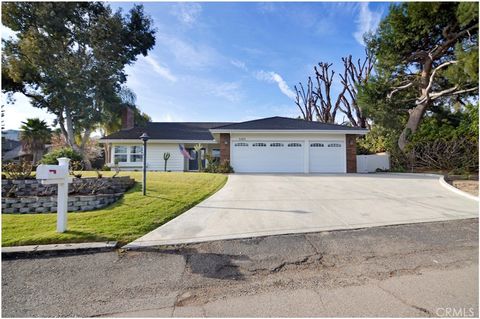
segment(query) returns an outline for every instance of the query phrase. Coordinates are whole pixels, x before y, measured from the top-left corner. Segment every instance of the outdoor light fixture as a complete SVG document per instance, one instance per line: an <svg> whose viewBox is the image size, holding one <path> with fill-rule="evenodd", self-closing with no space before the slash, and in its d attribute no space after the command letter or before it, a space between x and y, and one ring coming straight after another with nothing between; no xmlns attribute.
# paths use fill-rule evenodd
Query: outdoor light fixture
<svg viewBox="0 0 480 319"><path fill-rule="evenodd" d="M147 142L149 139L149 137L147 133L143 133L140 137L140 138L143 142L143 179L142 190L144 197L146 194L146 170L147 146Z"/></svg>

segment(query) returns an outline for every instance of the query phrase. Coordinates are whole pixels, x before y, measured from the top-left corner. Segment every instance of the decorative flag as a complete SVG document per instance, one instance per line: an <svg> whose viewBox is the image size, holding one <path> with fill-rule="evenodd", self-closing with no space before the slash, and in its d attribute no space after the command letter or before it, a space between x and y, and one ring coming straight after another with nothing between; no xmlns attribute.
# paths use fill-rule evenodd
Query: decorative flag
<svg viewBox="0 0 480 319"><path fill-rule="evenodd" d="M179 144L180 153L184 156L184 158L191 160L192 159L189 153L185 148L183 144Z"/></svg>

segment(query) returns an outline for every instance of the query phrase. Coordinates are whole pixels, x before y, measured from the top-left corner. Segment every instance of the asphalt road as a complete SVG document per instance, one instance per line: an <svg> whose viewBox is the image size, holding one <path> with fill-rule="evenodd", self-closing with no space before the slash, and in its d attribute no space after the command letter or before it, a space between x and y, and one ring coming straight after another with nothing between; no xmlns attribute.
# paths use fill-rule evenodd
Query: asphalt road
<svg viewBox="0 0 480 319"><path fill-rule="evenodd" d="M212 242L144 251L113 252L2 261L2 317L99 316L217 316L284 316L453 316L478 317L478 218L452 221L369 228L365 229L289 235Z"/></svg>

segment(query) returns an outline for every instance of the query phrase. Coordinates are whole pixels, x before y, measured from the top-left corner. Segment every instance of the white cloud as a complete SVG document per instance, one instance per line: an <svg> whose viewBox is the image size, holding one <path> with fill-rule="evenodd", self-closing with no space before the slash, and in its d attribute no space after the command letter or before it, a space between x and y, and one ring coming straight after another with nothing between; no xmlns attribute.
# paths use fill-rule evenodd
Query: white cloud
<svg viewBox="0 0 480 319"><path fill-rule="evenodd" d="M173 8L171 12L180 22L187 26L192 26L196 21L202 10L202 8L200 4L196 3L177 3Z"/></svg>
<svg viewBox="0 0 480 319"><path fill-rule="evenodd" d="M248 71L248 69L245 63L242 61L234 59L233 58L230 62L232 65L236 67L245 71Z"/></svg>
<svg viewBox="0 0 480 319"><path fill-rule="evenodd" d="M176 82L178 80L177 79L171 72L167 67L161 65L156 61L154 57L150 56L147 56L143 58L153 69L157 74L166 79L172 82Z"/></svg>
<svg viewBox="0 0 480 319"><path fill-rule="evenodd" d="M277 83L278 86L281 92L288 97L293 100L295 100L296 96L296 95L293 91L288 85L285 81L278 73L272 72L258 71L255 75L257 79L269 82L276 83Z"/></svg>
<svg viewBox="0 0 480 319"><path fill-rule="evenodd" d="M268 2L259 2L261 3L257 3L257 7L260 12L263 13L271 13L277 10L278 3Z"/></svg>
<svg viewBox="0 0 480 319"><path fill-rule="evenodd" d="M240 84L236 82L224 82L220 83L206 83L206 90L211 94L218 97L224 98L231 102L238 102L241 98L240 88Z"/></svg>
<svg viewBox="0 0 480 319"><path fill-rule="evenodd" d="M158 35L157 39L160 45L168 49L175 58L177 62L181 65L193 68L202 68L217 64L223 57L214 49L204 44L194 45L193 43L184 41L176 37L162 35Z"/></svg>
<svg viewBox="0 0 480 319"><path fill-rule="evenodd" d="M359 44L365 45L363 38L364 34L370 32L374 32L378 26L381 20L382 12L378 12L372 11L368 8L368 2L363 2L359 4L359 14L356 20L357 30L353 34L354 37Z"/></svg>

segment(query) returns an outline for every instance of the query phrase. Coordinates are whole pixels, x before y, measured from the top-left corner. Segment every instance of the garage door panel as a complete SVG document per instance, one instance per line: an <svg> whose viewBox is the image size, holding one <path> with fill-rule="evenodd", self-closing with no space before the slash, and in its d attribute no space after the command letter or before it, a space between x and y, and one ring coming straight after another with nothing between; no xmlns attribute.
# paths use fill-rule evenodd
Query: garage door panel
<svg viewBox="0 0 480 319"><path fill-rule="evenodd" d="M247 142L234 142L232 145L232 163L233 167L236 172L262 172L283 173L291 172L295 173L299 172L303 172L304 154L304 143L300 141L249 141Z"/></svg>
<svg viewBox="0 0 480 319"><path fill-rule="evenodd" d="M342 173L346 171L346 153L344 141L310 141L309 146L309 171L313 173Z"/></svg>

